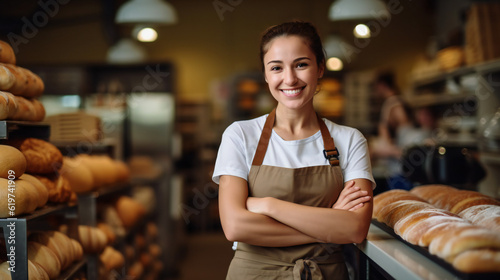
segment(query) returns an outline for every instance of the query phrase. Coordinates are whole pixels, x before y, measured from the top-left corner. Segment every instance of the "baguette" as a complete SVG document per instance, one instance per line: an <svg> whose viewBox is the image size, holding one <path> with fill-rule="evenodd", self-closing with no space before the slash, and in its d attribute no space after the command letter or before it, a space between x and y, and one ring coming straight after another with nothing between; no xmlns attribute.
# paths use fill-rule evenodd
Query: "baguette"
<svg viewBox="0 0 500 280"><path fill-rule="evenodd" d="M470 221L472 223L489 229L500 233L500 206L494 205L477 205L468 208L460 212L459 216L466 220Z"/></svg>
<svg viewBox="0 0 500 280"><path fill-rule="evenodd" d="M425 202L424 200L417 196L405 190L396 189L390 190L379 194L373 198L373 207L372 218L377 218L380 211L383 207L395 201L402 200L413 200Z"/></svg>
<svg viewBox="0 0 500 280"><path fill-rule="evenodd" d="M10 88L4 90L21 97L26 90L28 86L28 78L24 73L24 71L20 70L17 66L10 64L1 64L0 62L0 66L1 65L5 67L12 73L15 78L15 82L14 83Z"/></svg>
<svg viewBox="0 0 500 280"><path fill-rule="evenodd" d="M410 190L410 193L414 194L427 201L432 204L434 203L430 201L435 201L437 195L442 194L448 194L451 192L457 191L457 189L453 187L445 185L422 185L424 186L419 186L414 188Z"/></svg>
<svg viewBox="0 0 500 280"><path fill-rule="evenodd" d="M446 232L452 232L457 229L461 227L472 227L473 225L469 222L463 219L458 219L454 220L449 220L444 223L438 223L428 229L420 238L417 244L422 247L428 247L432 241L439 236L443 235Z"/></svg>
<svg viewBox="0 0 500 280"><path fill-rule="evenodd" d="M452 212L457 214L470 207L478 205L495 205L500 206L500 202L490 197L486 196L477 196L473 197L470 197L463 200L454 205L450 210Z"/></svg>
<svg viewBox="0 0 500 280"><path fill-rule="evenodd" d="M11 88L14 85L15 81L15 77L8 68L3 65L0 65L0 90L7 90Z"/></svg>
<svg viewBox="0 0 500 280"><path fill-rule="evenodd" d="M408 200L401 200L389 204L385 206L381 209L379 214L377 220L386 224L392 228L394 228L394 226L399 220L412 213L419 210L432 208L432 210L436 208L428 203L418 201Z"/></svg>
<svg viewBox="0 0 500 280"><path fill-rule="evenodd" d="M3 97L6 101L7 99L7 109L8 113L7 117L8 119L12 119L15 114L17 113L18 107L19 107L16 98L15 100L15 96L8 92L6 92L0 91L0 97Z"/></svg>
<svg viewBox="0 0 500 280"><path fill-rule="evenodd" d="M486 249L481 249L479 250L469 250L462 253L457 256L453 261L453 266L458 270L463 272L468 273L500 272L500 251L496 250Z"/></svg>

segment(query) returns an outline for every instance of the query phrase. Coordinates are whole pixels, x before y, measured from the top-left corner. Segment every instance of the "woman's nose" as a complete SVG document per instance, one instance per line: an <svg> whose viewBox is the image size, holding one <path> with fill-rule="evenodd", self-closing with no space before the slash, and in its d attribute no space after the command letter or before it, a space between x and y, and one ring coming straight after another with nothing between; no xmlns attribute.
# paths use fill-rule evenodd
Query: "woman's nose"
<svg viewBox="0 0 500 280"><path fill-rule="evenodd" d="M290 85L294 85L297 81L297 77L295 72L294 69L287 68L284 72L284 80L285 84Z"/></svg>

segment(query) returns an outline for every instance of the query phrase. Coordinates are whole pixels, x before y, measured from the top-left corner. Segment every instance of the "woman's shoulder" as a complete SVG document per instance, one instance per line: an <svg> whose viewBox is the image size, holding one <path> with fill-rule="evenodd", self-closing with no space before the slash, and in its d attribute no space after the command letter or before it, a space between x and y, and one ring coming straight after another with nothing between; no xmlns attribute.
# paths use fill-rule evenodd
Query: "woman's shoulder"
<svg viewBox="0 0 500 280"><path fill-rule="evenodd" d="M341 138L352 137L364 137L361 132L357 129L349 126L343 125L338 124L327 119L324 119L326 125L333 137L338 138L334 136L337 136Z"/></svg>
<svg viewBox="0 0 500 280"><path fill-rule="evenodd" d="M227 134L237 134L242 136L245 135L258 133L260 135L266 119L267 118L267 114L253 119L236 121L227 127L224 133Z"/></svg>

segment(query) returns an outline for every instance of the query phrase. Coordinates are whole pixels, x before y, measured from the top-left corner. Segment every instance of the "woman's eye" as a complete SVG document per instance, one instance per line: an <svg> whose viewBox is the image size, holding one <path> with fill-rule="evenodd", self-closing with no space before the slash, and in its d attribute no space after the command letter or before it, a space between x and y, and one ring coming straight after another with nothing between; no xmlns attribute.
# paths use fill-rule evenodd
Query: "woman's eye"
<svg viewBox="0 0 500 280"><path fill-rule="evenodd" d="M308 64L304 62L300 63L298 63L297 66L297 68L303 68L308 66Z"/></svg>
<svg viewBox="0 0 500 280"><path fill-rule="evenodd" d="M272 66L270 70L273 71L277 71L281 70L281 67L279 66Z"/></svg>

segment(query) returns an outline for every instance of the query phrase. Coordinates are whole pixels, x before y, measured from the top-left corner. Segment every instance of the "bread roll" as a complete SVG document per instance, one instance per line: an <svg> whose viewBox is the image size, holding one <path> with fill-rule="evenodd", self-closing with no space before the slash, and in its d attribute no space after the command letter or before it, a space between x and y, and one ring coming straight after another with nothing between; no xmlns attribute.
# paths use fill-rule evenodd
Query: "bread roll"
<svg viewBox="0 0 500 280"><path fill-rule="evenodd" d="M22 96L24 92L25 92L28 85L28 79L26 76L23 71L19 70L17 66L9 64L0 64L7 68L13 74L15 78L15 82L11 88L4 90L18 96Z"/></svg>
<svg viewBox="0 0 500 280"><path fill-rule="evenodd" d="M48 202L49 194L48 190L45 186L40 180L33 176L28 174L24 174L18 179L24 180L29 182L37 189L38 197L38 207L42 207L43 206Z"/></svg>
<svg viewBox="0 0 500 280"><path fill-rule="evenodd" d="M74 239L70 239L73 247L74 253L75 251L74 257L74 261L77 261L82 259L83 257L83 249L81 245L78 241Z"/></svg>
<svg viewBox="0 0 500 280"><path fill-rule="evenodd" d="M99 211L102 215L104 221L107 225L111 227L116 236L120 238L124 237L126 235L126 231L116 209L112 206L106 206L100 211Z"/></svg>
<svg viewBox="0 0 500 280"><path fill-rule="evenodd" d="M462 253L457 256L453 261L453 266L458 270L467 273L475 273L496 272L500 272L500 251L496 250L486 249L482 249L478 250L469 250Z"/></svg>
<svg viewBox="0 0 500 280"><path fill-rule="evenodd" d="M22 215L23 214L32 212L38 204L37 197L37 192L35 187L26 181L22 181L19 185L17 181L11 181L11 185L8 180L0 177L0 218L5 218ZM15 203L13 201L9 206L9 194L16 196L10 199L14 199ZM13 192L9 191L9 186L11 186L10 189Z"/></svg>
<svg viewBox="0 0 500 280"><path fill-rule="evenodd" d="M0 96L4 98L3 99L7 100L8 114L7 118L10 119L14 118L13 117L17 112L18 108L18 104L16 99L15 96L8 92L4 92L0 91Z"/></svg>
<svg viewBox="0 0 500 280"><path fill-rule="evenodd" d="M23 153L26 158L27 164L26 172L32 174L50 174L58 171L62 165L63 157L60 151L52 144L43 140L34 138L27 138L18 143L14 144L19 146L20 151Z"/></svg>
<svg viewBox="0 0 500 280"><path fill-rule="evenodd" d="M143 206L134 200L129 197L125 196L121 196L115 203L115 207L119 217L125 227L128 228L132 227L136 223L144 216L145 210Z"/></svg>
<svg viewBox="0 0 500 280"><path fill-rule="evenodd" d="M83 193L91 191L94 189L94 182L93 175L86 165L82 162L81 158L75 158L63 157L63 164L61 169L59 172L63 177L67 179L72 190L77 193Z"/></svg>
<svg viewBox="0 0 500 280"><path fill-rule="evenodd" d="M58 277L61 271L61 265L59 260L53 251L46 246L36 242L28 241L28 259L35 263L39 264L47 274L50 279L54 279Z"/></svg>
<svg viewBox="0 0 500 280"><path fill-rule="evenodd" d="M402 233L401 237L408 242L415 245L420 245L420 241L425 234L435 226L438 225L450 223L464 223L464 220L460 218L446 215L441 215L437 214L435 215L431 215L410 226Z"/></svg>
<svg viewBox="0 0 500 280"><path fill-rule="evenodd" d="M116 239L116 235L108 224L104 223L98 223L97 226L97 228L101 230L106 236L109 244L113 244L114 243Z"/></svg>
<svg viewBox="0 0 500 280"><path fill-rule="evenodd" d="M35 175L38 180L44 184L48 191L49 195L49 202L56 203L66 203L70 201L72 193L71 189L68 182L64 177L57 174L52 174L48 176Z"/></svg>
<svg viewBox="0 0 500 280"><path fill-rule="evenodd" d="M9 89L14 85L15 81L15 77L10 71L8 68L2 65L0 65L0 90L4 91Z"/></svg>
<svg viewBox="0 0 500 280"><path fill-rule="evenodd" d="M378 220L393 228L395 224L401 219L410 214L416 211L424 209L429 208L435 209L436 208L428 203L418 201L410 200L401 200L389 204L383 207L380 211L378 216Z"/></svg>
<svg viewBox="0 0 500 280"><path fill-rule="evenodd" d="M472 206L460 212L459 216L467 220L476 225L478 225L500 233L500 206L494 205L475 205L477 206Z"/></svg>
<svg viewBox="0 0 500 280"><path fill-rule="evenodd" d="M121 253L110 246L107 246L103 251L99 257L99 258L101 262L105 267L107 271L118 270L124 266L125 262L124 256Z"/></svg>
<svg viewBox="0 0 500 280"><path fill-rule="evenodd" d="M16 64L16 57L13 49L7 42L0 40L0 62L5 63L12 64Z"/></svg>
<svg viewBox="0 0 500 280"><path fill-rule="evenodd" d="M383 207L395 201L402 200L413 200L425 202L426 201L417 196L405 190L395 189L381 193L377 195L373 198L373 208L372 217L377 219L378 214Z"/></svg>
<svg viewBox="0 0 500 280"><path fill-rule="evenodd" d="M18 109L14 115L10 117L10 119L20 121L34 121L36 116L36 112L33 103L29 100L23 97L19 96L15 96L16 101L18 105Z"/></svg>
<svg viewBox="0 0 500 280"><path fill-rule="evenodd" d="M450 262L459 254L467 250L488 248L493 249L500 250L500 235L497 234L489 230L475 226L475 228L469 227L462 227L455 230L455 231L446 233L432 240L429 247L429 252L438 256Z"/></svg>
<svg viewBox="0 0 500 280"><path fill-rule="evenodd" d="M108 242L105 234L100 229L88 226L79 225L78 229L79 233L79 237L84 253L100 253L106 246Z"/></svg>
<svg viewBox="0 0 500 280"><path fill-rule="evenodd" d="M0 145L0 178L8 179L10 174L11 179L14 175L16 179L23 175L27 167L27 162L25 156L17 149L11 146L5 145Z"/></svg>

